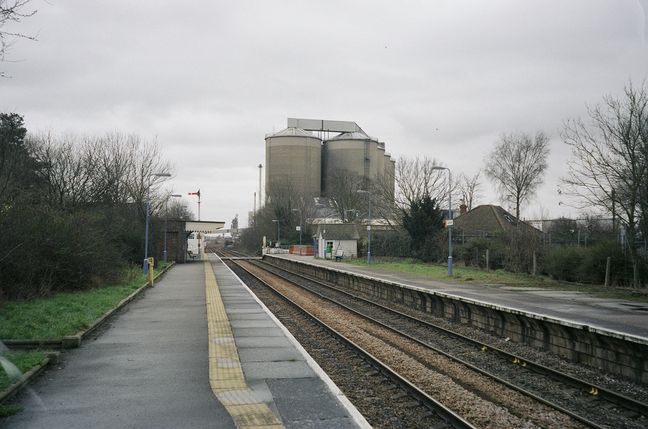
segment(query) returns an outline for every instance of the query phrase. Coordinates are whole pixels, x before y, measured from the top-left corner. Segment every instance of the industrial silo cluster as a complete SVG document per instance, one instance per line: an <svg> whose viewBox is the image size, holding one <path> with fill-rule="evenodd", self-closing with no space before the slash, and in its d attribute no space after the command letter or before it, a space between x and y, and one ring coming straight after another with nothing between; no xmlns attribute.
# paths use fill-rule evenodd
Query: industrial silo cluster
<svg viewBox="0 0 648 429"><path fill-rule="evenodd" d="M385 150L385 144L369 136L354 122L288 118L288 125L286 129L266 136L266 196L274 195L280 191L312 196L328 195L334 174L347 173L361 178L367 183L375 183L380 180L390 180L392 190L395 167L395 162Z"/></svg>

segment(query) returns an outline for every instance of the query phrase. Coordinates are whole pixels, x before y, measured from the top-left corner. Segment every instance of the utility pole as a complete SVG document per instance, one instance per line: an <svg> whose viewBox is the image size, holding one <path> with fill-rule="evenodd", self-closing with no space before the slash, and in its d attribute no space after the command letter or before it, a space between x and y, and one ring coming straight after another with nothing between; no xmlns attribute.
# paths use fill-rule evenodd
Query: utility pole
<svg viewBox="0 0 648 429"><path fill-rule="evenodd" d="M262 164L260 164L258 165L259 171L259 180L258 199L258 208L261 209L262 203L262 171L263 167Z"/></svg>

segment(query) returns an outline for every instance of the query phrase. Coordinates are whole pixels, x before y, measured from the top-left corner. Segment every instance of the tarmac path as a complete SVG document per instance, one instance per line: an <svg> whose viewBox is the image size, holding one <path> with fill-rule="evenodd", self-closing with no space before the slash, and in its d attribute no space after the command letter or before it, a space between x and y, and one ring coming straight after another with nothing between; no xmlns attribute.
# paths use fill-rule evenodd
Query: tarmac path
<svg viewBox="0 0 648 429"><path fill-rule="evenodd" d="M235 428L230 415L213 394L209 381L209 372L204 270L202 262L174 266L154 288L146 290L144 299L137 299L128 305L100 334L96 339L87 341L78 349L66 352L58 365L50 369L18 397L18 403L24 407L23 412L0 421L0 428L67 428L72 429L105 428Z"/></svg>

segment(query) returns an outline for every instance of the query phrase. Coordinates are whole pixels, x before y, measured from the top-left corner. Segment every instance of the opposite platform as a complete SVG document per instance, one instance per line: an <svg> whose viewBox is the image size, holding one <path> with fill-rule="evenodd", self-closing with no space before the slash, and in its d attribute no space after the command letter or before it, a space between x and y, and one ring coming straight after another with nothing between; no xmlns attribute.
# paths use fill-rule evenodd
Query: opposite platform
<svg viewBox="0 0 648 429"><path fill-rule="evenodd" d="M501 285L487 285L452 283L438 281L419 276L380 270L364 266L359 266L327 260L317 259L311 256L302 256L290 254L274 254L266 256L287 259L359 275L426 289L449 295L467 299L493 306L497 306L546 317L569 323L588 326L610 332L639 338L648 341L648 304L616 299L599 298L580 292L524 287L512 287Z"/></svg>

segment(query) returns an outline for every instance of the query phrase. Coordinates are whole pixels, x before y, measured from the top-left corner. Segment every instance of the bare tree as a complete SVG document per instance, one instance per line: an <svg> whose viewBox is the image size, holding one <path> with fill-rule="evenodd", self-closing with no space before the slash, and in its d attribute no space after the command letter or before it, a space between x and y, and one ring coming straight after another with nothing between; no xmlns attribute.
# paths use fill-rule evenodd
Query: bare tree
<svg viewBox="0 0 648 429"><path fill-rule="evenodd" d="M401 224L401 213L396 204L395 197L395 172L389 171L386 172L371 183L372 205L373 216L385 221L385 223L393 228Z"/></svg>
<svg viewBox="0 0 648 429"><path fill-rule="evenodd" d="M131 135L125 136L117 134L112 137L116 140L117 144L124 144L129 155L133 161L128 172L125 190L128 196L130 201L135 202L141 209L141 215L145 218L145 203L150 194L152 200L151 205L158 206L163 196L158 191L161 184L165 182L168 178L156 176L155 173L170 173L172 168L170 163L163 160L157 142L147 141L136 135Z"/></svg>
<svg viewBox="0 0 648 429"><path fill-rule="evenodd" d="M29 136L30 146L39 165L38 175L43 179L45 200L51 204L63 207L90 206L102 205L107 206L122 205L135 202L143 218L145 212L144 205L149 195L150 186L151 207L161 207L166 197L159 191L159 185L167 179L154 174L171 171L170 163L162 160L157 144L143 141L139 136L113 133L102 137L81 137L70 135L59 137L49 135Z"/></svg>
<svg viewBox="0 0 648 429"><path fill-rule="evenodd" d="M439 202L445 202L448 198L448 176L447 172L435 168L443 165L434 158L422 157L409 158L401 156L396 163L394 177L386 174L383 179L372 184L372 210L375 210L376 216L384 220L393 227L401 225L403 212L409 212L413 203L419 203L426 195ZM457 180L453 180L452 186L453 200L459 201L454 197L459 188Z"/></svg>
<svg viewBox="0 0 648 429"><path fill-rule="evenodd" d="M90 205L96 202L96 188L99 181L97 168L98 156L98 147L93 140L72 135L65 135L59 138L48 133L36 136L32 135L28 136L30 147L40 167L37 172L43 183L42 196L46 202L54 206L71 208L82 205Z"/></svg>
<svg viewBox="0 0 648 429"><path fill-rule="evenodd" d="M481 169L476 174L469 176L462 172L457 182L457 186L463 201L466 206L468 211L472 209L474 204L480 196L481 188Z"/></svg>
<svg viewBox="0 0 648 429"><path fill-rule="evenodd" d="M447 197L448 188L447 179L447 174L442 170L435 169L434 167L443 166L440 162L433 158L423 157L410 158L400 157L396 164L396 191L395 200L398 208L408 210L413 202L419 201L426 195L438 201L444 201ZM453 192L456 188L456 180L455 182Z"/></svg>
<svg viewBox="0 0 648 429"><path fill-rule="evenodd" d="M165 207L166 211L165 216L170 220L183 220L187 221L194 218L194 214L189 208L186 202L173 199L171 199Z"/></svg>
<svg viewBox="0 0 648 429"><path fill-rule="evenodd" d="M537 132L534 138L524 133L503 134L494 150L487 156L485 170L487 177L495 184L502 200L515 204L516 219L520 219L520 210L521 204L529 199L543 181L543 177L547 166L547 159L549 152L549 138L542 132Z"/></svg>
<svg viewBox="0 0 648 429"><path fill-rule="evenodd" d="M588 110L590 122L586 123L579 119L569 120L565 124L562 136L565 143L571 147L572 157L568 163L569 173L563 180L568 195L576 196L583 206L595 206L610 212L615 212L625 228L629 251L633 265L633 284L639 287L639 258L635 242L639 228L644 225L648 203L645 192L648 173L648 94L645 84L640 88L636 88L630 83L625 89L623 98L604 96L602 104ZM644 228L644 239L648 232Z"/></svg>
<svg viewBox="0 0 648 429"><path fill-rule="evenodd" d="M365 190L366 184L363 177L347 170L340 169L332 172L328 186L327 196L335 200L336 207L338 216L343 220L348 218L347 212L354 210L359 210L363 209L367 206L366 197L358 192L360 190Z"/></svg>
<svg viewBox="0 0 648 429"><path fill-rule="evenodd" d="M4 61L6 53L10 47L12 40L19 38L35 40L35 36L30 36L19 32L15 32L4 30L6 24L13 23L18 23L23 19L32 16L36 13L36 10L26 10L26 6L32 0L0 0L0 61ZM4 77L6 75L0 70L0 77Z"/></svg>

